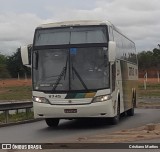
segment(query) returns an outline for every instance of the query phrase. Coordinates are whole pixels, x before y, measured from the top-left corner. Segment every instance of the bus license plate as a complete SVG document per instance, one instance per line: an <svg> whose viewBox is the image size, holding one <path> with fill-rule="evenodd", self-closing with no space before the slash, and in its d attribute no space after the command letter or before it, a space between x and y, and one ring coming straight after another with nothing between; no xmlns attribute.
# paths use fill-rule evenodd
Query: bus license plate
<svg viewBox="0 0 160 152"><path fill-rule="evenodd" d="M67 113L77 113L77 109L64 109L64 112Z"/></svg>

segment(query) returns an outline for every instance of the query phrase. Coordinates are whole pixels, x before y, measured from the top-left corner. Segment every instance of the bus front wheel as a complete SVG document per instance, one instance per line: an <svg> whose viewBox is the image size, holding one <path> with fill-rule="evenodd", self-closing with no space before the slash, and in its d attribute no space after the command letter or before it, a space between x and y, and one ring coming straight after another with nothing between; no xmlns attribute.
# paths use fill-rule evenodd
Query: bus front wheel
<svg viewBox="0 0 160 152"><path fill-rule="evenodd" d="M111 124L114 125L118 124L120 119L120 103L118 103L117 108L117 115L111 119Z"/></svg>
<svg viewBox="0 0 160 152"><path fill-rule="evenodd" d="M47 125L50 127L57 127L59 123L59 119L57 118L46 118L45 120Z"/></svg>

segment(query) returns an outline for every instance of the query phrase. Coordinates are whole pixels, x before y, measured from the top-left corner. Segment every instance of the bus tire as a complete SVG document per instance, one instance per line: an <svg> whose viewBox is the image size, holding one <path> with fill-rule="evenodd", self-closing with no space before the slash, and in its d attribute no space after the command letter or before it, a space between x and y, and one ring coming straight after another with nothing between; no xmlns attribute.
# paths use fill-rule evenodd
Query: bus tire
<svg viewBox="0 0 160 152"><path fill-rule="evenodd" d="M136 104L137 101L136 98L137 100L136 96L136 92L135 90L134 97L134 108L138 107L137 106L137 102Z"/></svg>
<svg viewBox="0 0 160 152"><path fill-rule="evenodd" d="M134 116L134 107L128 110L127 111L127 115L130 116Z"/></svg>
<svg viewBox="0 0 160 152"><path fill-rule="evenodd" d="M57 118L46 118L45 120L47 125L50 127L57 127L59 123L59 119Z"/></svg>
<svg viewBox="0 0 160 152"><path fill-rule="evenodd" d="M134 116L134 109L136 102L136 95L135 92L132 98L132 108L128 110L127 111L127 115L130 116Z"/></svg>
<svg viewBox="0 0 160 152"><path fill-rule="evenodd" d="M117 115L111 119L111 124L114 125L118 124L120 119L120 102L118 102L117 109Z"/></svg>

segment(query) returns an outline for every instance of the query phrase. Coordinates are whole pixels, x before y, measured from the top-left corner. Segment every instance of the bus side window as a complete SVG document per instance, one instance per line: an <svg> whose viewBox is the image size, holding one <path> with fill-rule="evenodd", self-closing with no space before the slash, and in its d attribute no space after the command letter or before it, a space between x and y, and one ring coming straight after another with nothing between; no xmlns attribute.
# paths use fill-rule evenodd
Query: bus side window
<svg viewBox="0 0 160 152"><path fill-rule="evenodd" d="M111 68L112 68L112 91L116 90L115 89L115 85L116 77L116 68L115 63L114 63Z"/></svg>

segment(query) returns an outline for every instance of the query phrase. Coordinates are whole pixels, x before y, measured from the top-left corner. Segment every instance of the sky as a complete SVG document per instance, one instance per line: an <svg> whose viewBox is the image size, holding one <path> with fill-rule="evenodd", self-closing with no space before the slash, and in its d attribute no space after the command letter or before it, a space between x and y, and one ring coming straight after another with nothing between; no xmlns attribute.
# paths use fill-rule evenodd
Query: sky
<svg viewBox="0 0 160 152"><path fill-rule="evenodd" d="M31 44L33 40L34 31L37 26L41 24L55 22L59 21L78 20L106 20L110 21L132 40L136 43L137 52L144 51L153 50L153 48L157 48L160 43L160 0L0 0L0 54L10 55L15 52L17 48L24 45Z"/></svg>

